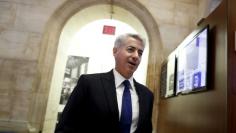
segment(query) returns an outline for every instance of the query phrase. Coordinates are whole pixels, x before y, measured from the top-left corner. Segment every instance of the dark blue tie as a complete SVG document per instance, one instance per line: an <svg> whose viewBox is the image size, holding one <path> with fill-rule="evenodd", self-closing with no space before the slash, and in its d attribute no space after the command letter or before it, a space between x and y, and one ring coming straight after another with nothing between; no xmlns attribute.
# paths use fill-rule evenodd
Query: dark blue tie
<svg viewBox="0 0 236 133"><path fill-rule="evenodd" d="M132 120L132 107L131 100L130 89L129 91L130 84L128 80L125 80L123 83L125 87L124 86L124 90L122 100L121 114L120 121L120 125L121 133L130 133L130 131Z"/></svg>

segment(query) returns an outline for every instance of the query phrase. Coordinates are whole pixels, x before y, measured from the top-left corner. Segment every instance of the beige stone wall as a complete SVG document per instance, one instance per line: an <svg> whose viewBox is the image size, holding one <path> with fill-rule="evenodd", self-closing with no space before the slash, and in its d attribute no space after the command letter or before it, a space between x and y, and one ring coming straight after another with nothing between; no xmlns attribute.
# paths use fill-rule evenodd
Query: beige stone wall
<svg viewBox="0 0 236 133"><path fill-rule="evenodd" d="M1 72L0 73L0 87L1 85L0 94L0 107L1 105L0 112L0 131L4 129L5 128L11 128L10 122L8 121L12 121L17 125L14 125L14 127L19 128L25 128L26 125L28 120L29 112L30 114L29 109L31 102L31 101L34 97L32 95L33 89L35 88L34 81L36 74L35 68L37 64L37 62L36 61L14 60L4 59L0 59Z"/></svg>
<svg viewBox="0 0 236 133"><path fill-rule="evenodd" d="M29 122L30 118L31 108L35 97L38 92L36 89L37 82L37 68L38 58L40 50L40 45L43 34L44 29L49 19L57 7L62 4L63 0L7 0L3 1L0 1L0 67L1 65L0 75L0 131L11 130L13 131L24 132L28 131L30 128Z"/></svg>
<svg viewBox="0 0 236 133"><path fill-rule="evenodd" d="M48 88L43 88L43 90L38 90L39 84L43 79L39 75L40 73L38 69L39 55L45 52L41 45L43 36L45 37L45 31L50 19L54 13L66 0L5 0L0 2L0 67L1 65L0 75L0 131L11 130L21 132L36 132L42 129L43 124L36 120L45 119L43 118L37 118L46 110L40 110L33 105L41 105L42 107L46 107L44 100L47 98L49 92ZM176 48L183 38L189 34L195 26L201 15L199 12L199 0L137 0L149 10L158 25L164 50L163 55L164 57L169 54L172 50Z"/></svg>
<svg viewBox="0 0 236 133"><path fill-rule="evenodd" d="M194 29L199 18L198 7L198 1L200 0L138 0L147 7L157 22L160 29L160 32L164 48L164 52L165 56L167 55L177 47L183 39L185 37Z"/></svg>

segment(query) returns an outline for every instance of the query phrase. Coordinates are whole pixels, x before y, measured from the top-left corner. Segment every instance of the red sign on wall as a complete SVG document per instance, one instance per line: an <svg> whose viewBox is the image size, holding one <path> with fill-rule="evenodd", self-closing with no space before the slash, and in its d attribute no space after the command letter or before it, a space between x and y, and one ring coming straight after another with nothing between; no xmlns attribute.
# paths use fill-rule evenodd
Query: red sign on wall
<svg viewBox="0 0 236 133"><path fill-rule="evenodd" d="M103 27L103 34L114 35L115 35L115 31L116 27L115 26L111 26L105 25Z"/></svg>

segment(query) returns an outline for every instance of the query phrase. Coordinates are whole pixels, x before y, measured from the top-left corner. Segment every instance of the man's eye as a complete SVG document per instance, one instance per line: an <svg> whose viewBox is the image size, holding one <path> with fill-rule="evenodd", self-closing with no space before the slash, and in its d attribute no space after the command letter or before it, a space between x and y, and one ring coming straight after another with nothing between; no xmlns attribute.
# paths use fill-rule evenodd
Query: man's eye
<svg viewBox="0 0 236 133"><path fill-rule="evenodd" d="M136 50L133 48L127 48L127 49L128 52L132 52Z"/></svg>
<svg viewBox="0 0 236 133"><path fill-rule="evenodd" d="M143 52L142 51L138 51L139 56L142 56Z"/></svg>

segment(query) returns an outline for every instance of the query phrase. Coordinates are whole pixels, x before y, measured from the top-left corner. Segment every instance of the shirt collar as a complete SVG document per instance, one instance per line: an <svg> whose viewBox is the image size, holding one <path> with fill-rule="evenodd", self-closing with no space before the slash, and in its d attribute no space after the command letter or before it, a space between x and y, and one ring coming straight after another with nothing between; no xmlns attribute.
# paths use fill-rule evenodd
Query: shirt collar
<svg viewBox="0 0 236 133"><path fill-rule="evenodd" d="M124 80L129 80L129 81L131 85L131 89L133 89L134 88L133 77L132 75L129 79L124 78L117 70L113 69L113 72L115 80L115 84L116 88L117 88L121 85Z"/></svg>

